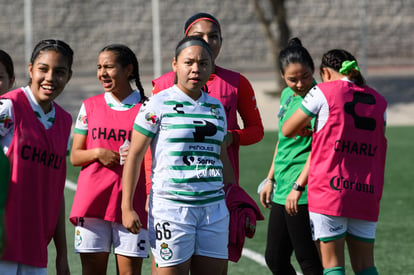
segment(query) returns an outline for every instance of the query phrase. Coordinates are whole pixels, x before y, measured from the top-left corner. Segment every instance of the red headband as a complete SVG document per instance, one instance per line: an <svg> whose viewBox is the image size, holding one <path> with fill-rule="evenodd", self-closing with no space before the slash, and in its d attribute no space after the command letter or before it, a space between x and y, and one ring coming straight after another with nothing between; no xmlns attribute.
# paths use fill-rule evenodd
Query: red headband
<svg viewBox="0 0 414 275"><path fill-rule="evenodd" d="M185 31L185 35L186 37L189 30L190 30L193 25L200 21L205 20L213 22L218 28L220 33L221 33L220 24L219 26L218 22L210 18L206 17L201 17L203 18L199 18L191 23L187 28Z"/></svg>

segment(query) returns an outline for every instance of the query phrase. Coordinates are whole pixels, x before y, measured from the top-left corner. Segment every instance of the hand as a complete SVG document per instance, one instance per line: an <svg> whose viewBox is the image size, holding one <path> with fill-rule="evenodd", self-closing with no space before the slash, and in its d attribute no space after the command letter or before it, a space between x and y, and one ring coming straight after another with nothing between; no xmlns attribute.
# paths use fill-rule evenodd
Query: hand
<svg viewBox="0 0 414 275"><path fill-rule="evenodd" d="M98 152L98 161L103 165L107 167L109 167L119 164L120 158L120 157L119 153L114 151L103 148L97 148Z"/></svg>
<svg viewBox="0 0 414 275"><path fill-rule="evenodd" d="M233 135L231 131L227 131L227 135L226 139L225 143L226 141L226 147L229 147L233 142Z"/></svg>
<svg viewBox="0 0 414 275"><path fill-rule="evenodd" d="M245 221L245 229L246 235L248 235L252 236L255 232L256 228L254 224L250 222L250 220L248 216L246 216Z"/></svg>
<svg viewBox="0 0 414 275"><path fill-rule="evenodd" d="M271 196L273 192L273 182L269 180L267 180L263 188L260 192L260 201L262 205L266 208L271 208Z"/></svg>
<svg viewBox="0 0 414 275"><path fill-rule="evenodd" d="M292 189L287 197L286 201L285 208L288 214L292 216L296 215L298 212L298 201L300 198L303 192L295 190Z"/></svg>
<svg viewBox="0 0 414 275"><path fill-rule="evenodd" d="M122 210L122 223L124 227L128 229L128 231L129 231L134 234L138 234L139 233L142 226L138 215L135 211L131 209L132 210Z"/></svg>
<svg viewBox="0 0 414 275"><path fill-rule="evenodd" d="M300 131L296 134L302 137L304 137L311 136L313 133L312 129L310 125L308 125L300 130L298 130Z"/></svg>
<svg viewBox="0 0 414 275"><path fill-rule="evenodd" d="M124 164L125 162L129 151L129 147L124 147L124 149L123 147L121 151L120 149L120 164Z"/></svg>
<svg viewBox="0 0 414 275"><path fill-rule="evenodd" d="M146 197L145 210L148 214L149 209L149 205L150 195L147 195Z"/></svg>

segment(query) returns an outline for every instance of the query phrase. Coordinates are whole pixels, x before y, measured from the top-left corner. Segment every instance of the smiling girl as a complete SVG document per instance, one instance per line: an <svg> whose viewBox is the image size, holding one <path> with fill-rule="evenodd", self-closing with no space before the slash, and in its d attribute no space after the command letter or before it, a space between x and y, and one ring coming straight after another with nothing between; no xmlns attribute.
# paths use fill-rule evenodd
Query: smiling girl
<svg viewBox="0 0 414 275"><path fill-rule="evenodd" d="M41 40L33 50L28 68L30 77L29 85L4 94L0 100L0 144L10 161L11 175L6 205L6 220L7 244L2 258L0 262L0 274L46 274L48 244L53 237L57 252L56 265L56 274L69 274L67 255L65 228L65 206L63 194L66 175L66 159L70 130L72 122L70 114L65 111L54 101L62 92L72 75L73 50L64 42L59 40Z"/></svg>

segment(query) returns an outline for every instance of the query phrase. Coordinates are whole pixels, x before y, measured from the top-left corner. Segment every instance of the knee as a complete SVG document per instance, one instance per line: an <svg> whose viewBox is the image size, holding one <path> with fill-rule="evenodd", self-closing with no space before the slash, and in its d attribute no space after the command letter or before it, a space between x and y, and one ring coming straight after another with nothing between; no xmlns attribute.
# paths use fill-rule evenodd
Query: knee
<svg viewBox="0 0 414 275"><path fill-rule="evenodd" d="M294 271L289 259L285 259L280 257L275 256L274 254L266 253L265 254L265 260L268 267L272 272L274 274L296 274L296 271L295 273L291 273L292 269Z"/></svg>

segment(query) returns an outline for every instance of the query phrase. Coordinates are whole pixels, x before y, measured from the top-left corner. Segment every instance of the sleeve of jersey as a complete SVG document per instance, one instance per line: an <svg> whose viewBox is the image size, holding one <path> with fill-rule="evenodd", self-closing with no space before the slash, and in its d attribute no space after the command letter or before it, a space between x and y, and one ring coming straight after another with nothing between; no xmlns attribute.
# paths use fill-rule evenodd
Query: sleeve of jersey
<svg viewBox="0 0 414 275"><path fill-rule="evenodd" d="M85 106L86 105L82 104L76 120L75 125L74 133L83 135L87 135L88 131L87 113L86 112Z"/></svg>
<svg viewBox="0 0 414 275"><path fill-rule="evenodd" d="M319 88L320 87L314 86L308 93L303 100L301 105L300 108L304 113L310 117L314 118L319 112L321 108L324 101L326 101L324 96L322 92Z"/></svg>
<svg viewBox="0 0 414 275"><path fill-rule="evenodd" d="M263 138L264 134L264 129L253 88L248 80L242 75L240 75L240 81L239 85L237 109L240 116L243 122L243 128L239 130L231 130L233 135L235 144L246 145L250 145L259 142Z"/></svg>
<svg viewBox="0 0 414 275"><path fill-rule="evenodd" d="M162 103L154 98L160 98L152 96L146 104L142 105L140 110L134 121L133 129L137 131L146 136L153 138L158 131L160 123L160 117L159 110L161 109L156 106L162 106Z"/></svg>
<svg viewBox="0 0 414 275"><path fill-rule="evenodd" d="M5 136L13 129L14 122L13 111L13 105L11 100L7 99L1 99L0 102L0 136L4 137Z"/></svg>

